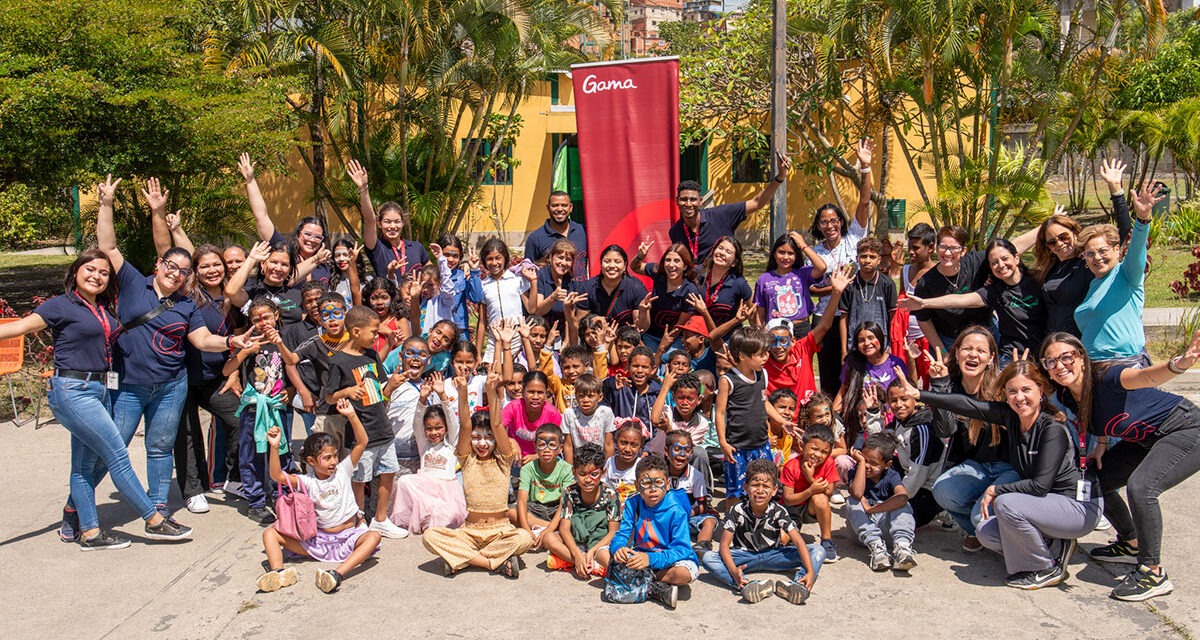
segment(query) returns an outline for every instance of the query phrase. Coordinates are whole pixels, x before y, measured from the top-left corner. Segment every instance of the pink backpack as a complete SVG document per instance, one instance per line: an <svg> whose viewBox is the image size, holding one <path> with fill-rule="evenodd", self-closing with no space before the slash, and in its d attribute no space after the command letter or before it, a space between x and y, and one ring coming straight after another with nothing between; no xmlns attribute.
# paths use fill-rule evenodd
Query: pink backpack
<svg viewBox="0 0 1200 640"><path fill-rule="evenodd" d="M318 531L316 514L314 504L308 495L304 483L297 480L299 492L292 488L289 482L279 486L279 491L276 503L276 511L277 519L275 527L282 535L302 541L306 541L315 537Z"/></svg>

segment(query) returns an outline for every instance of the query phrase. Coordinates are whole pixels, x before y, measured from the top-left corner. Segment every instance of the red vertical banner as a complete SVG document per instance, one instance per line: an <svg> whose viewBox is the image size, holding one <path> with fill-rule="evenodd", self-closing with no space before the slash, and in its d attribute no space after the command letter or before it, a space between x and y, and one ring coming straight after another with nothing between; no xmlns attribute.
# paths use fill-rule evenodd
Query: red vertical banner
<svg viewBox="0 0 1200 640"><path fill-rule="evenodd" d="M575 65L571 67L576 109L580 171L585 207L590 271L598 274L601 249L611 244L623 246L632 258L640 242L647 239L656 241L649 260L653 261L669 246L668 231L675 214L675 189L679 180L679 106L678 58L671 57Z"/></svg>

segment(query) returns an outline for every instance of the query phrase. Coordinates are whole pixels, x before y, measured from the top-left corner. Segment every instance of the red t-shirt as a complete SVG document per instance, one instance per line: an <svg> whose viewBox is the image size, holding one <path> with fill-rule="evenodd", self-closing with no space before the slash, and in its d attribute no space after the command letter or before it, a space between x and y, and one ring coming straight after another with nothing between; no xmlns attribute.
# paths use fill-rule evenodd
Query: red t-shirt
<svg viewBox="0 0 1200 640"><path fill-rule="evenodd" d="M768 377L768 392L772 392L780 388L789 388L795 392L800 403L804 405L817 389L812 365L812 357L820 348L820 344L815 341L811 333L800 339L794 341L790 349L787 360L782 364L769 357L765 367Z"/></svg>
<svg viewBox="0 0 1200 640"><path fill-rule="evenodd" d="M781 474L781 483L785 486L789 486L797 493L805 491L812 485L805 477L800 467L804 456L800 455L793 458L784 465ZM832 485L839 481L839 474L833 457L829 455L824 462L814 473L814 478L823 478Z"/></svg>

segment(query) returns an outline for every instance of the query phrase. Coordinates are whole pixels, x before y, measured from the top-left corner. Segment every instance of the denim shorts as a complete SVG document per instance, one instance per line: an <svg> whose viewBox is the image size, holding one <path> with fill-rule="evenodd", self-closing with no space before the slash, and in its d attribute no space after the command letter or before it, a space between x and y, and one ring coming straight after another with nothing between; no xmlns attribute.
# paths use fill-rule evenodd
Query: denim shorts
<svg viewBox="0 0 1200 640"><path fill-rule="evenodd" d="M690 531L693 535L697 535L699 533L700 529L706 521L711 520L715 521L718 519L714 514L707 514L694 515L689 517L689 527Z"/></svg>
<svg viewBox="0 0 1200 640"><path fill-rule="evenodd" d="M693 582L699 578L699 567L696 561L689 559L684 559L674 563L668 568L681 567L687 569L690 575L690 579L689 582Z"/></svg>
<svg viewBox="0 0 1200 640"><path fill-rule="evenodd" d="M394 447L392 443L388 443L367 448L362 455L352 477L352 482L363 483L370 482L373 478L386 474L392 474L400 470Z"/></svg>

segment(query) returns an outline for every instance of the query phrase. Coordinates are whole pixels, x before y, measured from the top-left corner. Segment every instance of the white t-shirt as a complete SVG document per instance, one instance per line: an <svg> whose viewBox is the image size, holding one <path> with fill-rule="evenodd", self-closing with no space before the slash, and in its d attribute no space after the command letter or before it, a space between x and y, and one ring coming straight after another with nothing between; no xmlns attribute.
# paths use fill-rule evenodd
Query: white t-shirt
<svg viewBox="0 0 1200 640"><path fill-rule="evenodd" d="M828 274L846 264L856 263L857 255L857 245L867 234L867 230L857 222L856 218L851 218L849 228L844 232L838 245L832 249L828 249L823 241L815 243L812 247L817 254L826 262L826 275L817 284L823 286L828 285ZM826 295L818 298L814 311L814 315L822 315L827 307L830 296ZM812 262L806 260L806 265Z"/></svg>
<svg viewBox="0 0 1200 640"><path fill-rule="evenodd" d="M473 412L479 407L486 405L486 376L480 375L475 375L468 380L467 387L467 398L469 410ZM448 379L444 389L448 398L444 406L448 410L458 411L458 388ZM469 423L471 416L459 416L459 421L463 423Z"/></svg>
<svg viewBox="0 0 1200 640"><path fill-rule="evenodd" d="M490 276L484 277L481 282L485 302L487 306L489 324L497 324L501 319L511 318L522 319L526 313L521 295L529 289L530 285L528 280L506 269L498 281ZM494 362L494 343L489 338L487 350L482 361ZM513 353L519 353L522 349L521 337L517 336L513 338L512 349Z"/></svg>
<svg viewBox="0 0 1200 640"><path fill-rule="evenodd" d="M636 493L636 463L632 465L626 470L622 471L616 467L615 455L606 461L604 468L604 474L602 478L602 482L614 489L623 500Z"/></svg>
<svg viewBox="0 0 1200 640"><path fill-rule="evenodd" d="M323 530L332 528L344 523L357 515L358 509L353 490L351 480L354 468L348 455L339 462L334 472L330 477L323 480L316 477L311 469L307 474L295 476L303 485L314 505L318 527Z"/></svg>
<svg viewBox="0 0 1200 640"><path fill-rule="evenodd" d="M603 447L606 434L615 431L614 415L610 407L603 405L598 405L591 416L584 415L578 407L572 407L562 414L562 429L571 436L573 446L577 448L586 443L594 443Z"/></svg>
<svg viewBox="0 0 1200 640"><path fill-rule="evenodd" d="M413 417L420 394L419 387L410 381L405 381L393 393L387 408L388 419L395 435L397 444L397 454L401 457L411 458L417 456L417 452L412 425Z"/></svg>
<svg viewBox="0 0 1200 640"><path fill-rule="evenodd" d="M689 465L682 475L678 477L670 476L671 489L683 489L694 501L709 496L709 489L702 473L693 465Z"/></svg>
<svg viewBox="0 0 1200 640"><path fill-rule="evenodd" d="M436 444L430 444L425 435L424 423L427 406L417 405L414 410L412 427L420 459L420 470L424 473L429 473L442 480L456 480L457 460L455 449L460 431L458 416L455 405L443 407L446 418L446 437Z"/></svg>

